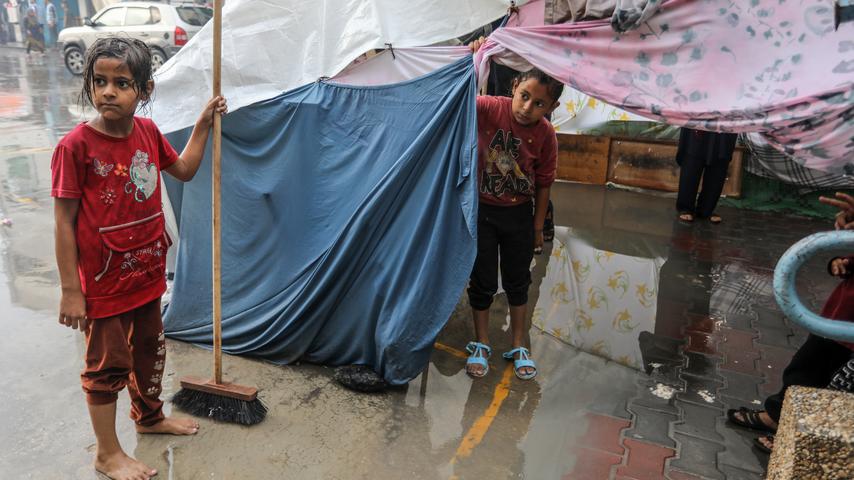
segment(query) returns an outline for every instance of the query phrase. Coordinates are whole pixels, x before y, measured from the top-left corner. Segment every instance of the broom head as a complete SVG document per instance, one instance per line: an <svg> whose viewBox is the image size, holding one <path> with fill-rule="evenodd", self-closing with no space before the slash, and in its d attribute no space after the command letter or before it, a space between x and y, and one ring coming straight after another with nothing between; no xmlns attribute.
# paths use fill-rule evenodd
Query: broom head
<svg viewBox="0 0 854 480"><path fill-rule="evenodd" d="M214 380L195 377L185 377L180 380L182 389L173 396L172 403L180 409L192 415L209 418L220 421L245 425L253 425L261 422L266 417L267 409L257 397L257 388L229 383L215 383Z"/></svg>

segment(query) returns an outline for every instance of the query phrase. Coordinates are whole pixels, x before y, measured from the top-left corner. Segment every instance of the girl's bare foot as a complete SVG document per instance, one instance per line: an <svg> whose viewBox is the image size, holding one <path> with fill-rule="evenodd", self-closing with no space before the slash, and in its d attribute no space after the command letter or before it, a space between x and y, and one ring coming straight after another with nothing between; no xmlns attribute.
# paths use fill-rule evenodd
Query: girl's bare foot
<svg viewBox="0 0 854 480"><path fill-rule="evenodd" d="M95 469L99 472L114 480L147 480L157 474L157 470L153 469L138 461L126 455L123 451L119 451L110 455L97 453L94 465Z"/></svg>
<svg viewBox="0 0 854 480"><path fill-rule="evenodd" d="M199 424L195 420L188 418L181 418L167 417L154 425L148 426L137 425L135 430L139 433L171 434L176 435L192 435L196 434L199 428Z"/></svg>

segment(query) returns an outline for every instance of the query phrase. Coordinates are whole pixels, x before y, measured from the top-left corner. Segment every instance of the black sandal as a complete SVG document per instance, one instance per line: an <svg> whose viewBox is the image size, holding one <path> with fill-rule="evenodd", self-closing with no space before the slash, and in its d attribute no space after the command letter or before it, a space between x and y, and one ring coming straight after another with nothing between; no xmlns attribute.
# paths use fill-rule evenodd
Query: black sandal
<svg viewBox="0 0 854 480"><path fill-rule="evenodd" d="M548 206L546 216L544 221L543 234L543 238L545 242L549 242L553 240L555 228L554 223L554 216L553 205L550 199Z"/></svg>
<svg viewBox="0 0 854 480"><path fill-rule="evenodd" d="M731 409L727 411L727 417L730 422L736 425L753 430L774 433L776 429L765 424L761 419L759 415L764 410L753 410L743 407L736 409ZM740 413L744 420L740 419L734 414Z"/></svg>
<svg viewBox="0 0 854 480"><path fill-rule="evenodd" d="M753 441L754 446L761 451L767 454L771 454L772 449L767 446L761 442L761 439L765 439L771 443L773 448L773 444L776 437L772 434L768 434L755 438Z"/></svg>

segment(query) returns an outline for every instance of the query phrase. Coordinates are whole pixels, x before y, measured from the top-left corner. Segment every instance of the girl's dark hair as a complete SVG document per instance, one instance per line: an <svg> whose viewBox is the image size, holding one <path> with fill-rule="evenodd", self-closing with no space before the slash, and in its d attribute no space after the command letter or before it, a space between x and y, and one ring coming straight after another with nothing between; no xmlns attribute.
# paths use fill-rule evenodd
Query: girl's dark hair
<svg viewBox="0 0 854 480"><path fill-rule="evenodd" d="M146 106L150 100L150 95L146 90L148 82L152 80L152 66L150 50L144 42L124 36L111 36L96 40L89 48L86 53L86 63L83 76L83 88L80 96L94 107L92 96L94 88L94 68L96 61L100 58L115 58L123 61L128 67L133 78L132 88L141 101L141 106Z"/></svg>
<svg viewBox="0 0 854 480"><path fill-rule="evenodd" d="M558 101L563 91L564 85L537 68L532 68L532 69L524 72L520 72L514 79L514 85L517 85L522 82L529 79L536 79L541 84L547 87L549 95L552 97L553 101Z"/></svg>

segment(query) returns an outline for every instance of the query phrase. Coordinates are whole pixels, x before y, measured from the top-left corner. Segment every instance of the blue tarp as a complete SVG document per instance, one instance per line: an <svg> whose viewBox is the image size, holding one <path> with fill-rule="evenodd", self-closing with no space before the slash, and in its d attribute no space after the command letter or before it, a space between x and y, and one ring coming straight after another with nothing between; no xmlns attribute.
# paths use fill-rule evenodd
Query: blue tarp
<svg viewBox="0 0 854 480"><path fill-rule="evenodd" d="M476 253L476 167L475 77L470 57L419 78L389 86L357 87L318 82L228 114L223 120L222 231L223 349L226 353L256 356L280 364L299 360L330 365L349 364L372 365L389 383L402 384L417 376L429 360L433 342L453 310L467 282ZM172 300L164 319L167 336L205 346L211 346L211 203L210 150L192 182L168 187L179 220L181 236ZM168 136L178 150L187 142L189 129Z"/></svg>

